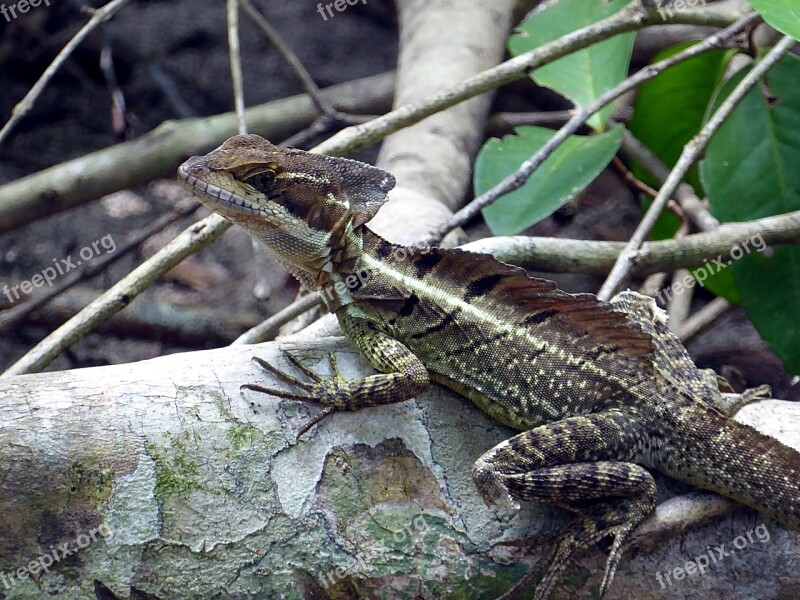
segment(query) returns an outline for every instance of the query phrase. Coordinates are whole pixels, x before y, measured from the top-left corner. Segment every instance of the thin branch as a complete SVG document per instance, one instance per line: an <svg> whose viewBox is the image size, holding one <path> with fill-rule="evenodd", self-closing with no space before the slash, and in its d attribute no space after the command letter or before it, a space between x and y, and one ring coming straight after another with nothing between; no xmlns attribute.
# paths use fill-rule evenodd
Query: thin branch
<svg viewBox="0 0 800 600"><path fill-rule="evenodd" d="M684 343L693 337L731 308L731 304L723 298L717 297L704 306L689 317L678 327L674 328L675 333Z"/></svg>
<svg viewBox="0 0 800 600"><path fill-rule="evenodd" d="M643 295L654 297L665 287L668 275L668 273L660 271L647 276L645 280L639 288L639 293Z"/></svg>
<svg viewBox="0 0 800 600"><path fill-rule="evenodd" d="M525 113L515 112L497 112L490 117L487 126L487 130L494 132L505 132L511 130L516 127L529 125L538 126L563 126L575 113L574 109L555 111L529 112Z"/></svg>
<svg viewBox="0 0 800 600"><path fill-rule="evenodd" d="M178 86L170 75L164 69L155 58L148 55L142 56L142 58L146 64L147 70L155 86L160 89L165 99L175 112L179 118L184 119L192 118L197 116L197 112L190 106L184 98Z"/></svg>
<svg viewBox="0 0 800 600"><path fill-rule="evenodd" d="M90 19L65 46L26 95L14 108L9 120L0 131L0 144L2 144L21 118L29 112L43 90L50 80L76 47L82 42L91 31L110 18L131 0L113 0L100 9L94 11Z"/></svg>
<svg viewBox="0 0 800 600"><path fill-rule="evenodd" d="M631 187L635 191L648 197L653 198L657 195L657 190L656 190L637 178L625 165L619 158L617 155L612 160L611 164L623 181Z"/></svg>
<svg viewBox="0 0 800 600"><path fill-rule="evenodd" d="M585 120L623 94L652 78L674 65L721 46L747 26L760 18L757 13L751 12L737 22L700 43L690 47L666 59L642 69L602 95L598 100L586 107L577 107L572 118L532 156L521 164L517 170L506 177L499 183L479 196L452 216L432 233L426 243L436 243L452 230L463 225L475 216L484 208L501 196L510 193L523 185L533 173L559 146L582 126Z"/></svg>
<svg viewBox="0 0 800 600"><path fill-rule="evenodd" d="M711 118L701 130L685 147L675 166L631 238L624 252L620 256L611 272L598 293L600 299L609 299L622 284L636 261L640 247L652 229L668 198L672 195L687 172L704 151L713 135L746 94L773 65L797 43L793 38L786 36L764 56L762 60L753 67L720 106Z"/></svg>
<svg viewBox="0 0 800 600"><path fill-rule="evenodd" d="M693 10L679 11L671 16L662 17L655 7L642 7L638 0L633 1L614 15L566 35L468 78L460 84L444 90L418 102L405 105L364 124L350 127L340 132L315 148L315 152L338 156L356 151L371 145L395 131L414 124L435 113L473 97L524 77L531 71L566 55L619 34L655 24L700 24L727 27L741 18L740 14L722 14L706 10Z"/></svg>
<svg viewBox="0 0 800 600"><path fill-rule="evenodd" d="M238 133L243 134L247 133L247 126L245 116L245 105L243 91L243 76L242 72L240 51L238 18L239 14L239 0L226 0L227 14L229 52L235 107L238 123Z"/></svg>
<svg viewBox="0 0 800 600"><path fill-rule="evenodd" d="M669 317L669 326L673 331L685 321L690 312L692 299L694 295L694 287L683 286L682 283L686 278L691 278L692 276L689 270L682 266L673 271L670 289L675 291L668 298L667 313ZM689 232L689 224L684 220L675 234L675 240L683 239ZM653 296L660 297L660 289Z"/></svg>
<svg viewBox="0 0 800 600"><path fill-rule="evenodd" d="M788 213L741 223L724 224L712 231L693 234L680 239L672 239L645 243L641 249L633 273L639 275L673 270L682 267L692 268L704 265L704 261L712 261L730 252L731 248L760 235L765 245L800 243L800 210ZM475 252L490 253L500 260L537 271L566 273L605 274L612 268L621 251L627 246L624 242L573 240L558 238L533 238L525 236L488 238L467 244L462 248Z"/></svg>
<svg viewBox="0 0 800 600"><path fill-rule="evenodd" d="M323 97L320 90L309 73L300 60L271 24L258 11L249 0L240 0L241 5L247 14L260 29L274 48L296 76L304 89L314 103L319 115L311 125L283 142L281 146L288 146L299 145L314 137L330 131L341 126L362 123L374 118L366 115L353 115L340 111Z"/></svg>
<svg viewBox="0 0 800 600"><path fill-rule="evenodd" d="M112 119L112 129L117 136L124 136L127 123L127 117L126 104L124 94L118 83L115 71L111 44L111 40L107 39L102 48L100 56L100 65L111 97L112 105L111 111Z"/></svg>
<svg viewBox="0 0 800 600"><path fill-rule="evenodd" d="M258 11L249 0L240 0L241 5L245 12L260 29L279 55L290 68L301 84L304 90L309 96L317 109L320 113L333 115L336 111L333 107L322 95L320 90L308 71L296 55L272 26Z"/></svg>
<svg viewBox="0 0 800 600"><path fill-rule="evenodd" d="M714 229L720 225L719 221L712 215L689 183L680 183L674 195L675 199L686 217L695 228L701 231L708 231ZM627 128L623 133L622 151L637 161L646 171L663 185L669 175L669 169L655 154L633 135Z"/></svg>
<svg viewBox="0 0 800 600"><path fill-rule="evenodd" d="M672 294L669 302L667 312L669 319L669 327L674 330L681 327L688 317L690 313L692 300L694 296L694 287L681 286L678 291ZM692 277L691 273L686 268L678 268L673 273L671 285L672 289L676 289L678 285L688 277Z"/></svg>

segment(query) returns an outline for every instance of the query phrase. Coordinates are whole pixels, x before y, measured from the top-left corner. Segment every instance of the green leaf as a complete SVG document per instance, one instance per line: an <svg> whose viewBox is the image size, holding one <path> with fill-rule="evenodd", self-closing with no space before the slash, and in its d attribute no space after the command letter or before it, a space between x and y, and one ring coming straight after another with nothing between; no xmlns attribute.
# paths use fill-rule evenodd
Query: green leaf
<svg viewBox="0 0 800 600"><path fill-rule="evenodd" d="M625 33L592 45L555 61L534 71L531 76L538 84L554 89L582 107L588 106L604 93L622 81L627 75L635 33ZM535 14L518 26L519 33L510 37L508 43L509 51L515 56L536 48L561 36L596 22L621 10L630 0L562 0L543 11ZM586 121L596 131L602 131L613 109L613 103Z"/></svg>
<svg viewBox="0 0 800 600"><path fill-rule="evenodd" d="M671 168L675 165L684 147L701 128L708 105L722 78L726 66L733 52L724 50L708 52L673 66L640 86L634 105L634 116L630 124L631 132ZM702 284L715 294L733 303L739 303L740 299L732 274L727 269L716 273L703 272L700 277L709 276ZM664 212L660 216L650 235L651 239L671 239L680 225L680 219L670 212ZM658 54L652 62L661 61L691 46L695 42L685 42L672 47ZM637 177L652 186L657 187L657 181L638 165L634 163L632 170ZM702 197L703 193L697 169L693 167L687 175L687 180ZM644 209L651 204L646 201Z"/></svg>
<svg viewBox="0 0 800 600"><path fill-rule="evenodd" d="M758 11L767 23L779 31L800 41L800 6L796 0L750 0L750 4Z"/></svg>
<svg viewBox="0 0 800 600"><path fill-rule="evenodd" d="M630 132L671 168L675 165L684 147L700 129L709 103L721 80L731 52L722 49L705 53L671 67L640 86L634 105L634 115L630 123ZM695 44L683 43L666 50L657 55L652 62L659 62ZM653 187L657 182L636 165L633 173ZM697 173L694 168L686 179L698 192L702 194Z"/></svg>
<svg viewBox="0 0 800 600"><path fill-rule="evenodd" d="M710 202L712 213L723 222L750 220L800 209L800 108L800 58L787 54L772 68L762 82L750 91L712 139L699 169ZM724 263L730 265L746 310L758 330L793 373L800 373L800 318L800 247L786 246L764 249L759 234L748 240L741 240L740 246L746 245L751 249L740 258L735 255L721 257ZM713 103L712 110L716 108L749 71L750 66L739 72L723 85Z"/></svg>
<svg viewBox="0 0 800 600"><path fill-rule="evenodd" d="M496 235L513 235L542 220L579 193L607 166L621 145L623 130L620 125L607 132L592 136L571 136L541 165L522 187L502 197L482 211L490 230ZM486 142L476 158L474 184L476 196L487 191L513 172L556 133L552 130L536 127L518 127L513 135L505 136L502 140L492 139Z"/></svg>

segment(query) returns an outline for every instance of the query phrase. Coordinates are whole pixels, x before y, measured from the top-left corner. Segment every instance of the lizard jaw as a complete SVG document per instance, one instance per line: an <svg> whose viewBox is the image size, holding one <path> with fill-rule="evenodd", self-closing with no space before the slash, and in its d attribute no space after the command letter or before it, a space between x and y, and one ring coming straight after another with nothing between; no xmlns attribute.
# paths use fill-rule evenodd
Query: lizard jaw
<svg viewBox="0 0 800 600"><path fill-rule="evenodd" d="M180 180L205 207L221 213L225 216L232 214L254 215L258 212L255 208L248 206L246 200L233 192L208 181L207 177L210 170L201 163L190 164L189 160L178 168L178 175Z"/></svg>

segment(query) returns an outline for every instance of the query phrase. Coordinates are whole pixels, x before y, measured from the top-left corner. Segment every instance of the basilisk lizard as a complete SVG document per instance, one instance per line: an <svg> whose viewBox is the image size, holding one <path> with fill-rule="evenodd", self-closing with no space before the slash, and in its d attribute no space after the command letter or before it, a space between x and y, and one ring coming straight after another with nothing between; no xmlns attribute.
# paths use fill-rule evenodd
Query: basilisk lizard
<svg viewBox="0 0 800 600"><path fill-rule="evenodd" d="M289 359L310 379L303 381L259 360L259 364L301 391L291 392L250 384L243 387L281 397L320 402L324 414L407 400L421 393L432 379L467 397L492 417L522 432L490 449L474 463L473 478L485 502L516 507L519 500L548 501L575 513L555 549L534 598L545 599L576 553L609 536L612 540L599 595L608 590L628 535L655 509L655 483L647 468L724 495L762 511L792 529L800 530L800 453L730 418L734 408L725 402L713 371L698 370L677 338L666 327L664 314L649 298L625 291L607 304L590 294L566 294L549 281L530 277L522 270L484 255L455 250L401 251L365 226L381 206L394 183L393 175L364 163L278 147L256 135L238 135L205 156L191 158L179 168L179 178L205 206L243 227L307 287L318 290L348 337L379 374L352 381L340 376L331 355L334 377L323 379L289 355Z"/></svg>

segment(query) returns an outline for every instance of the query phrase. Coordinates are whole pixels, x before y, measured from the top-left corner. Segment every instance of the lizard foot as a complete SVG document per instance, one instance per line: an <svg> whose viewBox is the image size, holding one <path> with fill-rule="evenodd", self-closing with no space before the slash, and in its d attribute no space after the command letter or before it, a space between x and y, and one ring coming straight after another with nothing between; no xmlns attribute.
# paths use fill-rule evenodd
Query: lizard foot
<svg viewBox="0 0 800 600"><path fill-rule="evenodd" d="M731 418L735 415L746 405L763 400L772 398L772 393L769 385L765 384L752 388L746 389L739 394L722 394L721 398L718 402L718 408L722 413Z"/></svg>
<svg viewBox="0 0 800 600"><path fill-rule="evenodd" d="M604 575L599 590L598 597L602 599L610 586L622 556L623 548L630 535L643 518L642 514L651 512L651 508L646 501L642 506L633 509L632 519L628 518L624 521L615 525L608 525L608 520L627 512L634 507L627 507L620 510L609 503L603 503L588 510L586 515L575 520L568 526L558 545L548 561L542 564L548 565L536 588L533 600L546 600L565 571L573 562L576 554L597 543L602 539L611 536L613 540L606 561ZM510 600L532 582L542 570L537 566L530 571L510 590L501 598Z"/></svg>
<svg viewBox="0 0 800 600"><path fill-rule="evenodd" d="M343 380L340 374L334 353L329 353L329 359L331 366L332 376L325 379L307 367L295 356L288 352L284 352L287 359L311 381L304 381L284 371L257 357L252 358L253 362L282 381L304 392L289 391L266 387L256 384L244 384L240 386L240 391L246 389L286 399L319 403L323 405L322 411L308 420L299 430L297 436L297 440L326 417L336 411L338 406L338 398Z"/></svg>

